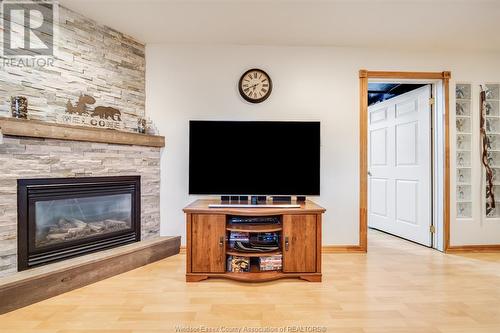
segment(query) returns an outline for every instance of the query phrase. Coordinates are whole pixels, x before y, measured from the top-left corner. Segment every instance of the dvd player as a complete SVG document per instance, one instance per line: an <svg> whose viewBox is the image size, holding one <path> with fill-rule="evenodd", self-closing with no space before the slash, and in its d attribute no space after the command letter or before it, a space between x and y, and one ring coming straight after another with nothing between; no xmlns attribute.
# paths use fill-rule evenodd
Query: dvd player
<svg viewBox="0 0 500 333"><path fill-rule="evenodd" d="M266 216L260 216L256 217L252 216L231 216L229 219L229 223L234 224L242 223L247 224L257 224L261 223L272 224L278 224L281 222L280 221L279 217L273 216L268 217Z"/></svg>

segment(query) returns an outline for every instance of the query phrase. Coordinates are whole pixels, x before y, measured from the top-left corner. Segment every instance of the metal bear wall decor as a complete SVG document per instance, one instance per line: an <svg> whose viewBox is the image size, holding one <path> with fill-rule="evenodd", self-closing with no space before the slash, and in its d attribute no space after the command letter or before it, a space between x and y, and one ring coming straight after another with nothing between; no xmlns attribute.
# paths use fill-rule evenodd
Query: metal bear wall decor
<svg viewBox="0 0 500 333"><path fill-rule="evenodd" d="M66 105L66 109L65 113L58 116L58 122L69 124L80 125L104 128L117 129L123 129L124 125L122 121L122 116L120 111L116 108L104 106L97 106L93 109L87 106L97 103L94 97L87 95L80 95L75 106L69 99Z"/></svg>

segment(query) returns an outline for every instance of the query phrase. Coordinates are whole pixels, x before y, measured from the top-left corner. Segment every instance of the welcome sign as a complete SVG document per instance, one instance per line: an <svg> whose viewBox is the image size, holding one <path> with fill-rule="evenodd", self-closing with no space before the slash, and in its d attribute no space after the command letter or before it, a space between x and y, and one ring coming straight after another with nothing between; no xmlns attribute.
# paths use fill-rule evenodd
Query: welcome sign
<svg viewBox="0 0 500 333"><path fill-rule="evenodd" d="M98 106L93 109L86 107L90 104L95 104L95 99L88 95L81 95L75 107L69 100L67 103L66 113L58 115L57 120L60 123L85 126L114 129L124 129L124 124L121 118L121 112L113 107Z"/></svg>

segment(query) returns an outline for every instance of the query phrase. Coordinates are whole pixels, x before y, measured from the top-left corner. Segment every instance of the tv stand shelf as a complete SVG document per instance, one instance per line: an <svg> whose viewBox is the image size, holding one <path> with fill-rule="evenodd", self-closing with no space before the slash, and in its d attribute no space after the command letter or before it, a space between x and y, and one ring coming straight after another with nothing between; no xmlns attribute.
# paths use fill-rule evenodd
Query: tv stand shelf
<svg viewBox="0 0 500 333"><path fill-rule="evenodd" d="M226 230L230 231L243 232L257 233L268 232L274 232L281 231L282 229L282 225L280 224L246 224L242 223L240 224L228 223L226 229Z"/></svg>
<svg viewBox="0 0 500 333"><path fill-rule="evenodd" d="M220 200L197 200L185 208L187 227L187 249L186 282L196 282L211 278L225 278L239 281L254 282L269 281L284 278L298 278L313 282L321 282L321 237L322 215L326 210L311 201L300 203L300 208L290 208L268 207L264 208L232 207L223 207L209 208L209 205L220 204ZM280 234L279 250L267 252L249 252L233 249L228 246L228 236L231 231L255 233L275 232ZM256 261L258 257L274 256L282 254L282 269L277 271L260 271L258 265L251 261L250 272L227 272L227 256L244 256ZM278 217L281 223L229 223L231 216L260 217Z"/></svg>
<svg viewBox="0 0 500 333"><path fill-rule="evenodd" d="M240 251L233 249L227 249L226 254L229 255L237 256L256 257L261 257L270 256L281 255L282 251L281 250L265 252L248 252Z"/></svg>

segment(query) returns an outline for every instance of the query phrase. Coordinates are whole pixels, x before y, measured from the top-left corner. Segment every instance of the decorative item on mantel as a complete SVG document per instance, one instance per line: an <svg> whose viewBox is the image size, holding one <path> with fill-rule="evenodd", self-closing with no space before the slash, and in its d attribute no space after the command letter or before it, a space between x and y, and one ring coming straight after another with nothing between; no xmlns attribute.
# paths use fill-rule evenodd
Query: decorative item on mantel
<svg viewBox="0 0 500 333"><path fill-rule="evenodd" d="M146 132L146 119L142 118L138 118L137 123L137 132L141 134L145 134Z"/></svg>
<svg viewBox="0 0 500 333"><path fill-rule="evenodd" d="M20 96L15 96L11 97L11 107L12 117L16 118L27 119L28 109L28 101L26 97Z"/></svg>
<svg viewBox="0 0 500 333"><path fill-rule="evenodd" d="M146 118L139 118L137 122L137 132L141 134L154 135L158 135L158 130L151 119L148 117Z"/></svg>
<svg viewBox="0 0 500 333"><path fill-rule="evenodd" d="M158 135L159 133L158 129L157 128L154 124L152 120L148 117L147 119L146 126L146 134L151 135Z"/></svg>
<svg viewBox="0 0 500 333"><path fill-rule="evenodd" d="M121 112L117 108L102 106L96 106L93 110L89 109L87 105L91 105L97 103L94 97L87 95L80 95L77 104L74 106L70 100L68 100L66 110L64 114L60 114L57 118L58 122L65 124L81 125L100 128L117 129L123 129L124 127L121 116Z"/></svg>

